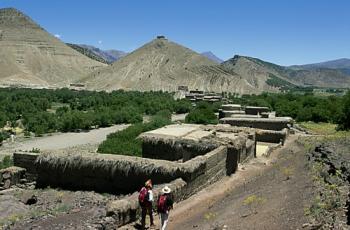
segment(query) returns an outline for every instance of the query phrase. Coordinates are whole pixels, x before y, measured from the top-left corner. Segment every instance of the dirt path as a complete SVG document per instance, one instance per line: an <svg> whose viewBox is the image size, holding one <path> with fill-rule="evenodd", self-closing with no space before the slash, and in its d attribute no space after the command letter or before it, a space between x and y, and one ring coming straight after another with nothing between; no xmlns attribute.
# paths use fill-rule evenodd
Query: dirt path
<svg viewBox="0 0 350 230"><path fill-rule="evenodd" d="M308 223L304 214L304 209L309 203L312 196L313 185L311 179L305 166L305 155L303 149L295 143L297 136L292 136L283 148L277 150L268 158L257 158L245 165L234 175L219 182L211 186L185 201L178 203L172 213L170 218L169 229L262 229L300 229L304 223Z"/></svg>
<svg viewBox="0 0 350 230"><path fill-rule="evenodd" d="M85 145L96 145L100 143L105 140L108 134L125 129L129 125L115 125L110 127L104 128L95 129L88 132L84 132L74 133L74 132L54 134L52 136L48 136L20 141L13 143L5 143L0 149L0 154L12 153L15 150L31 150L34 148L38 148L41 150L54 150L68 148L76 146Z"/></svg>

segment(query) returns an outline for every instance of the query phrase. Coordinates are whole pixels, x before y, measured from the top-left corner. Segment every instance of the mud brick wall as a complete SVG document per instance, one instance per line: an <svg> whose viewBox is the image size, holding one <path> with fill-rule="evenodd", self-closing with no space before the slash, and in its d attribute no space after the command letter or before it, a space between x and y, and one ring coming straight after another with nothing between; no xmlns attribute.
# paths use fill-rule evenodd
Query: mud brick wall
<svg viewBox="0 0 350 230"><path fill-rule="evenodd" d="M246 106L245 109L245 113L249 115L255 115L260 114L265 112L269 112L271 110L267 107L260 107Z"/></svg>
<svg viewBox="0 0 350 230"><path fill-rule="evenodd" d="M256 133L256 140L260 142L279 143L282 141L283 144L284 142L287 137L289 133L289 130L287 129L283 129L282 131L264 130L257 130Z"/></svg>
<svg viewBox="0 0 350 230"><path fill-rule="evenodd" d="M128 194L140 189L140 188L150 177L155 184L167 183L177 178L180 178L183 171L179 170L179 163L161 160L148 159L137 157L126 156L107 154L71 154L67 155L63 154L52 154L48 153L40 156L36 163L38 175L37 182L37 187L58 187L73 190L85 190L101 192L106 192L118 194ZM188 169L188 173L196 173L199 169L201 165L194 165L192 171Z"/></svg>
<svg viewBox="0 0 350 230"><path fill-rule="evenodd" d="M284 128L288 128L288 124L290 124L290 121L286 119L270 118L223 118L219 120L221 124L229 124L233 126L243 127L247 127L260 129L271 130L280 131L284 129Z"/></svg>
<svg viewBox="0 0 350 230"><path fill-rule="evenodd" d="M187 183L186 191L184 191L184 195L187 197L202 189L208 185L217 181L227 175L227 171L233 171L230 168L232 164L226 165L227 158L227 146L222 146L210 152L203 156L199 156L191 160L184 163L186 168L186 164L192 164L197 161L205 162L204 166L200 172L195 175L191 173L190 178L185 176L183 178Z"/></svg>
<svg viewBox="0 0 350 230"><path fill-rule="evenodd" d="M79 154L75 155L63 154L42 154L35 163L37 174L37 187L59 187L72 190L91 190L99 192L107 192L121 194L127 194L139 190L146 180L151 178L154 184L160 184L167 183L181 177L186 183L191 184L195 183L197 187L205 183L211 183L211 178L216 179L226 175L226 165L227 149L224 145L202 156L198 156L184 163L125 156L121 156L106 154Z"/></svg>
<svg viewBox="0 0 350 230"><path fill-rule="evenodd" d="M227 117L231 117L233 115L244 115L245 113L245 111L235 110L229 111L225 110L221 110L220 108L219 113L219 119Z"/></svg>
<svg viewBox="0 0 350 230"><path fill-rule="evenodd" d="M35 178L37 173L36 167L35 163L39 155L39 153L21 152L16 152L13 154L13 158L14 166L21 167L26 169L26 174L27 178Z"/></svg>
<svg viewBox="0 0 350 230"><path fill-rule="evenodd" d="M195 157L200 155L204 155L209 152L218 147L218 145L203 143L193 141L189 141L179 140L169 141L165 139L163 140L161 139L156 142L147 141L143 141L142 146L142 157L146 158L155 159L161 159L171 161L176 161L182 159L185 161L189 160Z"/></svg>

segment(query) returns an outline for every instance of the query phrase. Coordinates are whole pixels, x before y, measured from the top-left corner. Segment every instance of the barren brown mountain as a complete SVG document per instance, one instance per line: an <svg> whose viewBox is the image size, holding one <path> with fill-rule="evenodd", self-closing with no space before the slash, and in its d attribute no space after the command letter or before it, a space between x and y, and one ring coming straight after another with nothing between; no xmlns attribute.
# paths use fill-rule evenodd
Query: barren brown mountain
<svg viewBox="0 0 350 230"><path fill-rule="evenodd" d="M277 90L272 87L266 86L266 84L257 85L253 84L245 78L232 71L227 70L220 65L197 53L189 49L168 40L163 37L160 37L150 42L109 66L99 70L95 71L86 78L85 81L90 89L105 90L113 90L117 89L136 90L146 91L151 90L176 91L179 86L188 86L189 89L196 89L208 91L220 92L224 91L228 92L245 93L258 93L264 90Z"/></svg>
<svg viewBox="0 0 350 230"><path fill-rule="evenodd" d="M92 60L69 47L46 31L27 16L15 9L11 8L0 9L0 79L0 85L6 86L11 85L17 85L33 87L60 87L69 85L69 83L75 82L90 72L105 65L102 63Z"/></svg>

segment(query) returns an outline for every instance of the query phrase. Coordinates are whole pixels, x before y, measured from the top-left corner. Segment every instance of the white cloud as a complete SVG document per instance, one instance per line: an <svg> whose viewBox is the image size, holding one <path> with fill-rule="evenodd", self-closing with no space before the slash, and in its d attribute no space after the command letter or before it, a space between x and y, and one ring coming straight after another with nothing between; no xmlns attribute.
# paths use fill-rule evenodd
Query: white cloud
<svg viewBox="0 0 350 230"><path fill-rule="evenodd" d="M102 44L102 41L100 40L99 39L98 44Z"/></svg>
<svg viewBox="0 0 350 230"><path fill-rule="evenodd" d="M59 34L55 34L54 36L59 39L61 38L61 35Z"/></svg>

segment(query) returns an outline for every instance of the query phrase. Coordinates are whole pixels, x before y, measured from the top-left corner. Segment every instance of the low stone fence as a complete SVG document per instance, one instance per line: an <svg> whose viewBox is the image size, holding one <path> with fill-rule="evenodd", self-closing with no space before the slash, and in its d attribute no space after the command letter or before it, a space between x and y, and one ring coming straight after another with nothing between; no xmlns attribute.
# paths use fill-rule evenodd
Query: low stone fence
<svg viewBox="0 0 350 230"><path fill-rule="evenodd" d="M0 170L0 190L9 188L13 185L19 184L21 181L21 180L25 178L25 175L26 169L19 167L14 166L10 167L3 169Z"/></svg>

